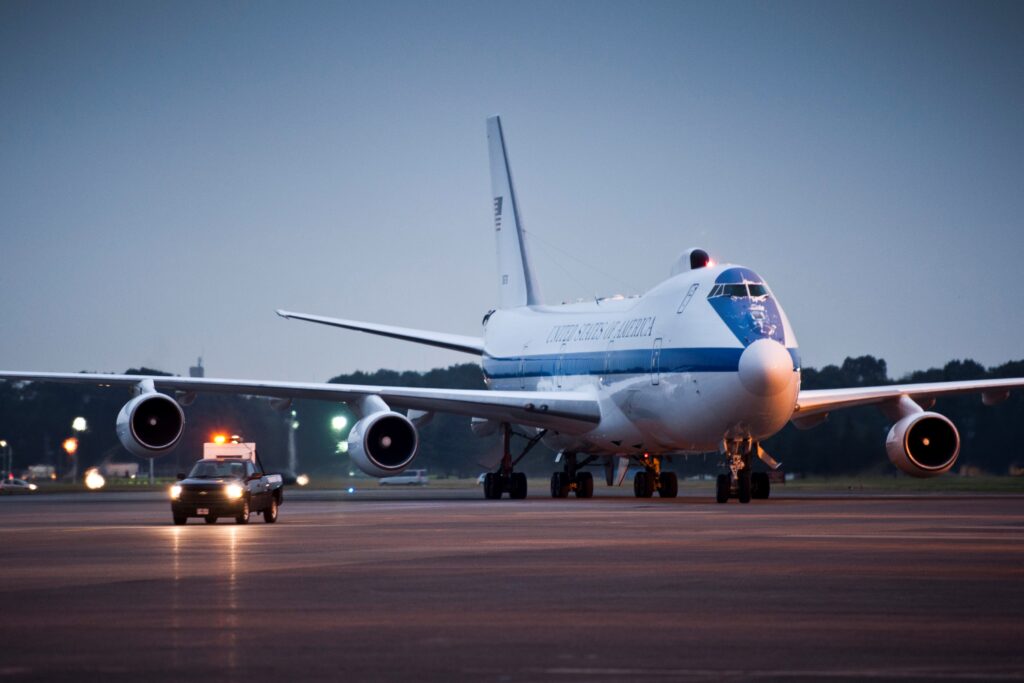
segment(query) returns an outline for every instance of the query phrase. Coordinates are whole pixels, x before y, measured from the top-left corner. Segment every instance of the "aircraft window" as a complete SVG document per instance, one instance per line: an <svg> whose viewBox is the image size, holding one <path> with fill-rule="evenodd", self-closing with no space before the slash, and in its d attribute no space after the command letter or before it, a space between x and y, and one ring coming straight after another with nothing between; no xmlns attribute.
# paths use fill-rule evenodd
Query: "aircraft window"
<svg viewBox="0 0 1024 683"><path fill-rule="evenodd" d="M713 287L709 293L708 298L710 299L721 295L722 285L718 284Z"/></svg>
<svg viewBox="0 0 1024 683"><path fill-rule="evenodd" d="M752 297L760 297L767 296L768 292L766 287L762 284L748 284L750 295Z"/></svg>
<svg viewBox="0 0 1024 683"><path fill-rule="evenodd" d="M724 286L724 290L723 294L726 296L735 297L747 297L747 292L746 285L742 284L730 284Z"/></svg>

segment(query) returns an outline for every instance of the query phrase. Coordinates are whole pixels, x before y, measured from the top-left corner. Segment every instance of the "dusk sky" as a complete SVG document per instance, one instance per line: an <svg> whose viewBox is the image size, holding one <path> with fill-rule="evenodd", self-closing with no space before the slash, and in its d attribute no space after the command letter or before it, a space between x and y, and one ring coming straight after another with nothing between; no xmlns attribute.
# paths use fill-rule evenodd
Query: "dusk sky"
<svg viewBox="0 0 1024 683"><path fill-rule="evenodd" d="M469 356L277 318L277 308L475 335L498 295L484 119L501 113L520 202L543 292L548 303L598 295L642 292L666 277L678 252L696 245L720 260L748 265L765 277L793 322L805 365L818 366L869 353L887 359L892 376L969 356L989 366L1024 357L1020 270L1024 245L1024 4L969 2L656 3L26 2L6 0L0 4L0 365L7 370L116 371L143 365L181 374L202 354L209 376L319 381L355 369L422 369L474 360Z"/></svg>

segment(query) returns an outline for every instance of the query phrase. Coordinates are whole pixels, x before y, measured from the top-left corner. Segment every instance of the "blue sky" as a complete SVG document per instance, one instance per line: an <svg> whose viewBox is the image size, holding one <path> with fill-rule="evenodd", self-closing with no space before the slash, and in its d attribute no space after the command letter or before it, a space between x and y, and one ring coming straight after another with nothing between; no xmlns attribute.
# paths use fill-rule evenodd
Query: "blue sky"
<svg viewBox="0 0 1024 683"><path fill-rule="evenodd" d="M500 112L542 288L549 302L646 289L665 277L678 251L700 245L720 260L750 265L768 280L795 326L805 364L818 366L868 352L885 357L895 374L969 356L989 365L1024 357L1016 272L1024 248L1024 7L1017 3L681 3L408 3L6 2L0 5L0 315L0 365L8 369L118 371L145 364L181 374L202 353L210 375L317 381L353 369L424 369L470 357L278 319L275 307L476 335L482 315L497 298L484 119Z"/></svg>

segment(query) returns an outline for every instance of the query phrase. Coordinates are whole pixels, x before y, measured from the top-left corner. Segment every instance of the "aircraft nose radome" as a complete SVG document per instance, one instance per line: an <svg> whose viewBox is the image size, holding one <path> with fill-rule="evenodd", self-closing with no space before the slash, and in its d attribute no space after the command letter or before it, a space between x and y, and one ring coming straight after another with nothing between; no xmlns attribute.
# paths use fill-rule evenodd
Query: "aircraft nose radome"
<svg viewBox="0 0 1024 683"><path fill-rule="evenodd" d="M791 381L794 368L793 360L788 350L781 344L771 339L761 339L754 342L743 351L739 361L739 378L744 387L752 393L762 396L772 396L782 391Z"/></svg>

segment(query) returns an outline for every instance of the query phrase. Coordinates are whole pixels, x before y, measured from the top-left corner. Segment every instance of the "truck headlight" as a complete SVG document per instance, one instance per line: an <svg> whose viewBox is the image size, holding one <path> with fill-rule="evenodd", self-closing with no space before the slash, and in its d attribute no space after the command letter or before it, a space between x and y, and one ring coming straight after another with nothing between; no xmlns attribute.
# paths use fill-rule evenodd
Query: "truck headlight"
<svg viewBox="0 0 1024 683"><path fill-rule="evenodd" d="M241 498L243 494L244 490L240 485L236 484L230 484L225 487L225 491L227 498L232 500Z"/></svg>
<svg viewBox="0 0 1024 683"><path fill-rule="evenodd" d="M182 491L182 486L178 484L170 486L170 497L175 500L179 499Z"/></svg>

